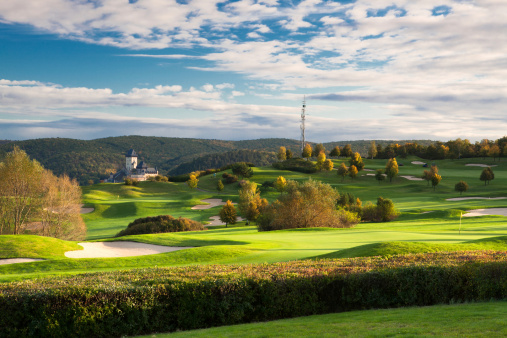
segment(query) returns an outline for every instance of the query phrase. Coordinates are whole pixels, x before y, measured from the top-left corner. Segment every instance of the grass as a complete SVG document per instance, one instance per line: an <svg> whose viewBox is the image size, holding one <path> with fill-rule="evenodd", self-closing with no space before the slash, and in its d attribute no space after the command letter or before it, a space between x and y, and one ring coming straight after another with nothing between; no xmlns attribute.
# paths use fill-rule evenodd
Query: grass
<svg viewBox="0 0 507 338"><path fill-rule="evenodd" d="M54 238L29 235L2 235L0 238L0 259L11 258L21 258L54 259L64 258L64 252L83 249L75 242L65 241Z"/></svg>
<svg viewBox="0 0 507 338"><path fill-rule="evenodd" d="M357 311L342 313L311 316L260 323L256 323L180 332L169 334L154 334L143 337L171 338L182 337L325 337L393 337L437 336L470 337L474 336L495 337L501 337L507 335L507 324L504 319L507 314L507 302L474 303L380 310Z"/></svg>

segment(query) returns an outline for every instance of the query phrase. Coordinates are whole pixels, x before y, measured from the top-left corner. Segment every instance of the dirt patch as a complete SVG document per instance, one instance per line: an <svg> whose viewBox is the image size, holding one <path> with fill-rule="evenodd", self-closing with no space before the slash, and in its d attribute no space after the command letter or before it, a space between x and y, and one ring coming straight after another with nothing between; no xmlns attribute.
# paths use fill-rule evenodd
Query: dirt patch
<svg viewBox="0 0 507 338"><path fill-rule="evenodd" d="M455 201L472 200L496 200L507 199L507 197L495 197L491 198L487 197L459 197L455 198L449 198L445 200L448 201Z"/></svg>
<svg viewBox="0 0 507 338"><path fill-rule="evenodd" d="M463 217L472 217L481 216L492 215L507 216L507 208L490 208L488 209L480 209L470 210L465 214L463 214Z"/></svg>
<svg viewBox="0 0 507 338"><path fill-rule="evenodd" d="M82 243L77 243L85 249L83 250L69 251L65 253L65 256L69 258L107 258L122 257L139 256L163 253L192 248L190 247L173 247L157 245L126 241L120 241L116 242L104 242Z"/></svg>
<svg viewBox="0 0 507 338"><path fill-rule="evenodd" d="M40 261L45 260L43 259L23 258L11 258L9 259L0 259L0 265L12 264L21 263L25 263L29 262Z"/></svg>
<svg viewBox="0 0 507 338"><path fill-rule="evenodd" d="M218 206L224 205L227 204L220 199L204 199L200 202L208 203L210 204L200 205L196 205L190 208L193 210L203 210Z"/></svg>
<svg viewBox="0 0 507 338"><path fill-rule="evenodd" d="M415 165L422 165L427 164L425 162L417 161L412 161L411 163Z"/></svg>
<svg viewBox="0 0 507 338"><path fill-rule="evenodd" d="M494 165L478 164L465 164L465 166L481 167L483 168L490 167L495 167L498 165Z"/></svg>

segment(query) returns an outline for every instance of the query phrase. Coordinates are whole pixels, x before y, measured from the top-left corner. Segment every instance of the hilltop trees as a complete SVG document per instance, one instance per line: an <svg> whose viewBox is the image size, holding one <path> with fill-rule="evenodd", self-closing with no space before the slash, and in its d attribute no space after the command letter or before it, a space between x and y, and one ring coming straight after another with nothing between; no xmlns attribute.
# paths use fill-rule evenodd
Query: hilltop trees
<svg viewBox="0 0 507 338"><path fill-rule="evenodd" d="M346 157L350 157L352 155L352 151L351 146L352 145L349 144L345 145L341 151L341 155Z"/></svg>
<svg viewBox="0 0 507 338"><path fill-rule="evenodd" d="M80 215L81 190L75 180L70 180L67 176L57 177L42 167L37 161L31 160L24 151L16 147L8 154L0 165L0 234L22 234L29 224L34 232L42 235L56 237L63 239L84 239L86 230Z"/></svg>
<svg viewBox="0 0 507 338"><path fill-rule="evenodd" d="M392 157L394 158L389 159L386 165L385 169L385 173L388 178L389 178L390 182L392 182L392 179L397 176L399 172L398 165L396 159L397 158Z"/></svg>

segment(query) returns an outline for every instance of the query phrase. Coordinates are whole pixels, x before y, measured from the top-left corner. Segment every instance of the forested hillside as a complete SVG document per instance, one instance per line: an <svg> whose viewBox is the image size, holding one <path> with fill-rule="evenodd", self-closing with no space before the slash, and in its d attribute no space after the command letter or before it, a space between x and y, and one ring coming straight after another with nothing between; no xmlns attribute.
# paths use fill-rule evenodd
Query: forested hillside
<svg viewBox="0 0 507 338"><path fill-rule="evenodd" d="M96 183L101 179L108 177L109 173L121 168L124 164L125 159L124 154L131 148L135 149L140 159L152 166L156 166L161 174L166 174L170 171L179 173L212 167L218 167L238 161L247 161L259 165L264 165L273 161L273 157L265 152L276 152L281 145L293 151L295 156L299 155L300 142L296 140L276 138L240 141L231 141L179 138L135 136L123 136L89 140L82 140L59 138L50 138L21 141L0 141L0 161L14 146L18 146L27 152L30 157L37 160L46 168L51 170L57 175L67 174L72 178L76 178L82 186L92 181ZM330 150L336 145L351 144L354 151L358 151L364 156L371 141L344 141L340 142L324 143L325 147ZM377 141L377 144L386 145L396 141ZM237 150L251 150L257 152L237 152ZM421 144L429 144L431 141L417 141Z"/></svg>

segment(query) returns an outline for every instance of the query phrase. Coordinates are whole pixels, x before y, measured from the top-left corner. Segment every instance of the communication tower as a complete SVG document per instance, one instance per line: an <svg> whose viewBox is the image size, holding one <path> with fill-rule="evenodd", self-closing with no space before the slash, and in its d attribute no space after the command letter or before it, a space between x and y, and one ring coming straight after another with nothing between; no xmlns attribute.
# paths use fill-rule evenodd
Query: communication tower
<svg viewBox="0 0 507 338"><path fill-rule="evenodd" d="M301 118L301 127L300 125L301 133L301 153L303 152L306 144L305 143L305 117L306 103L306 99L304 95L304 99L302 103Z"/></svg>

